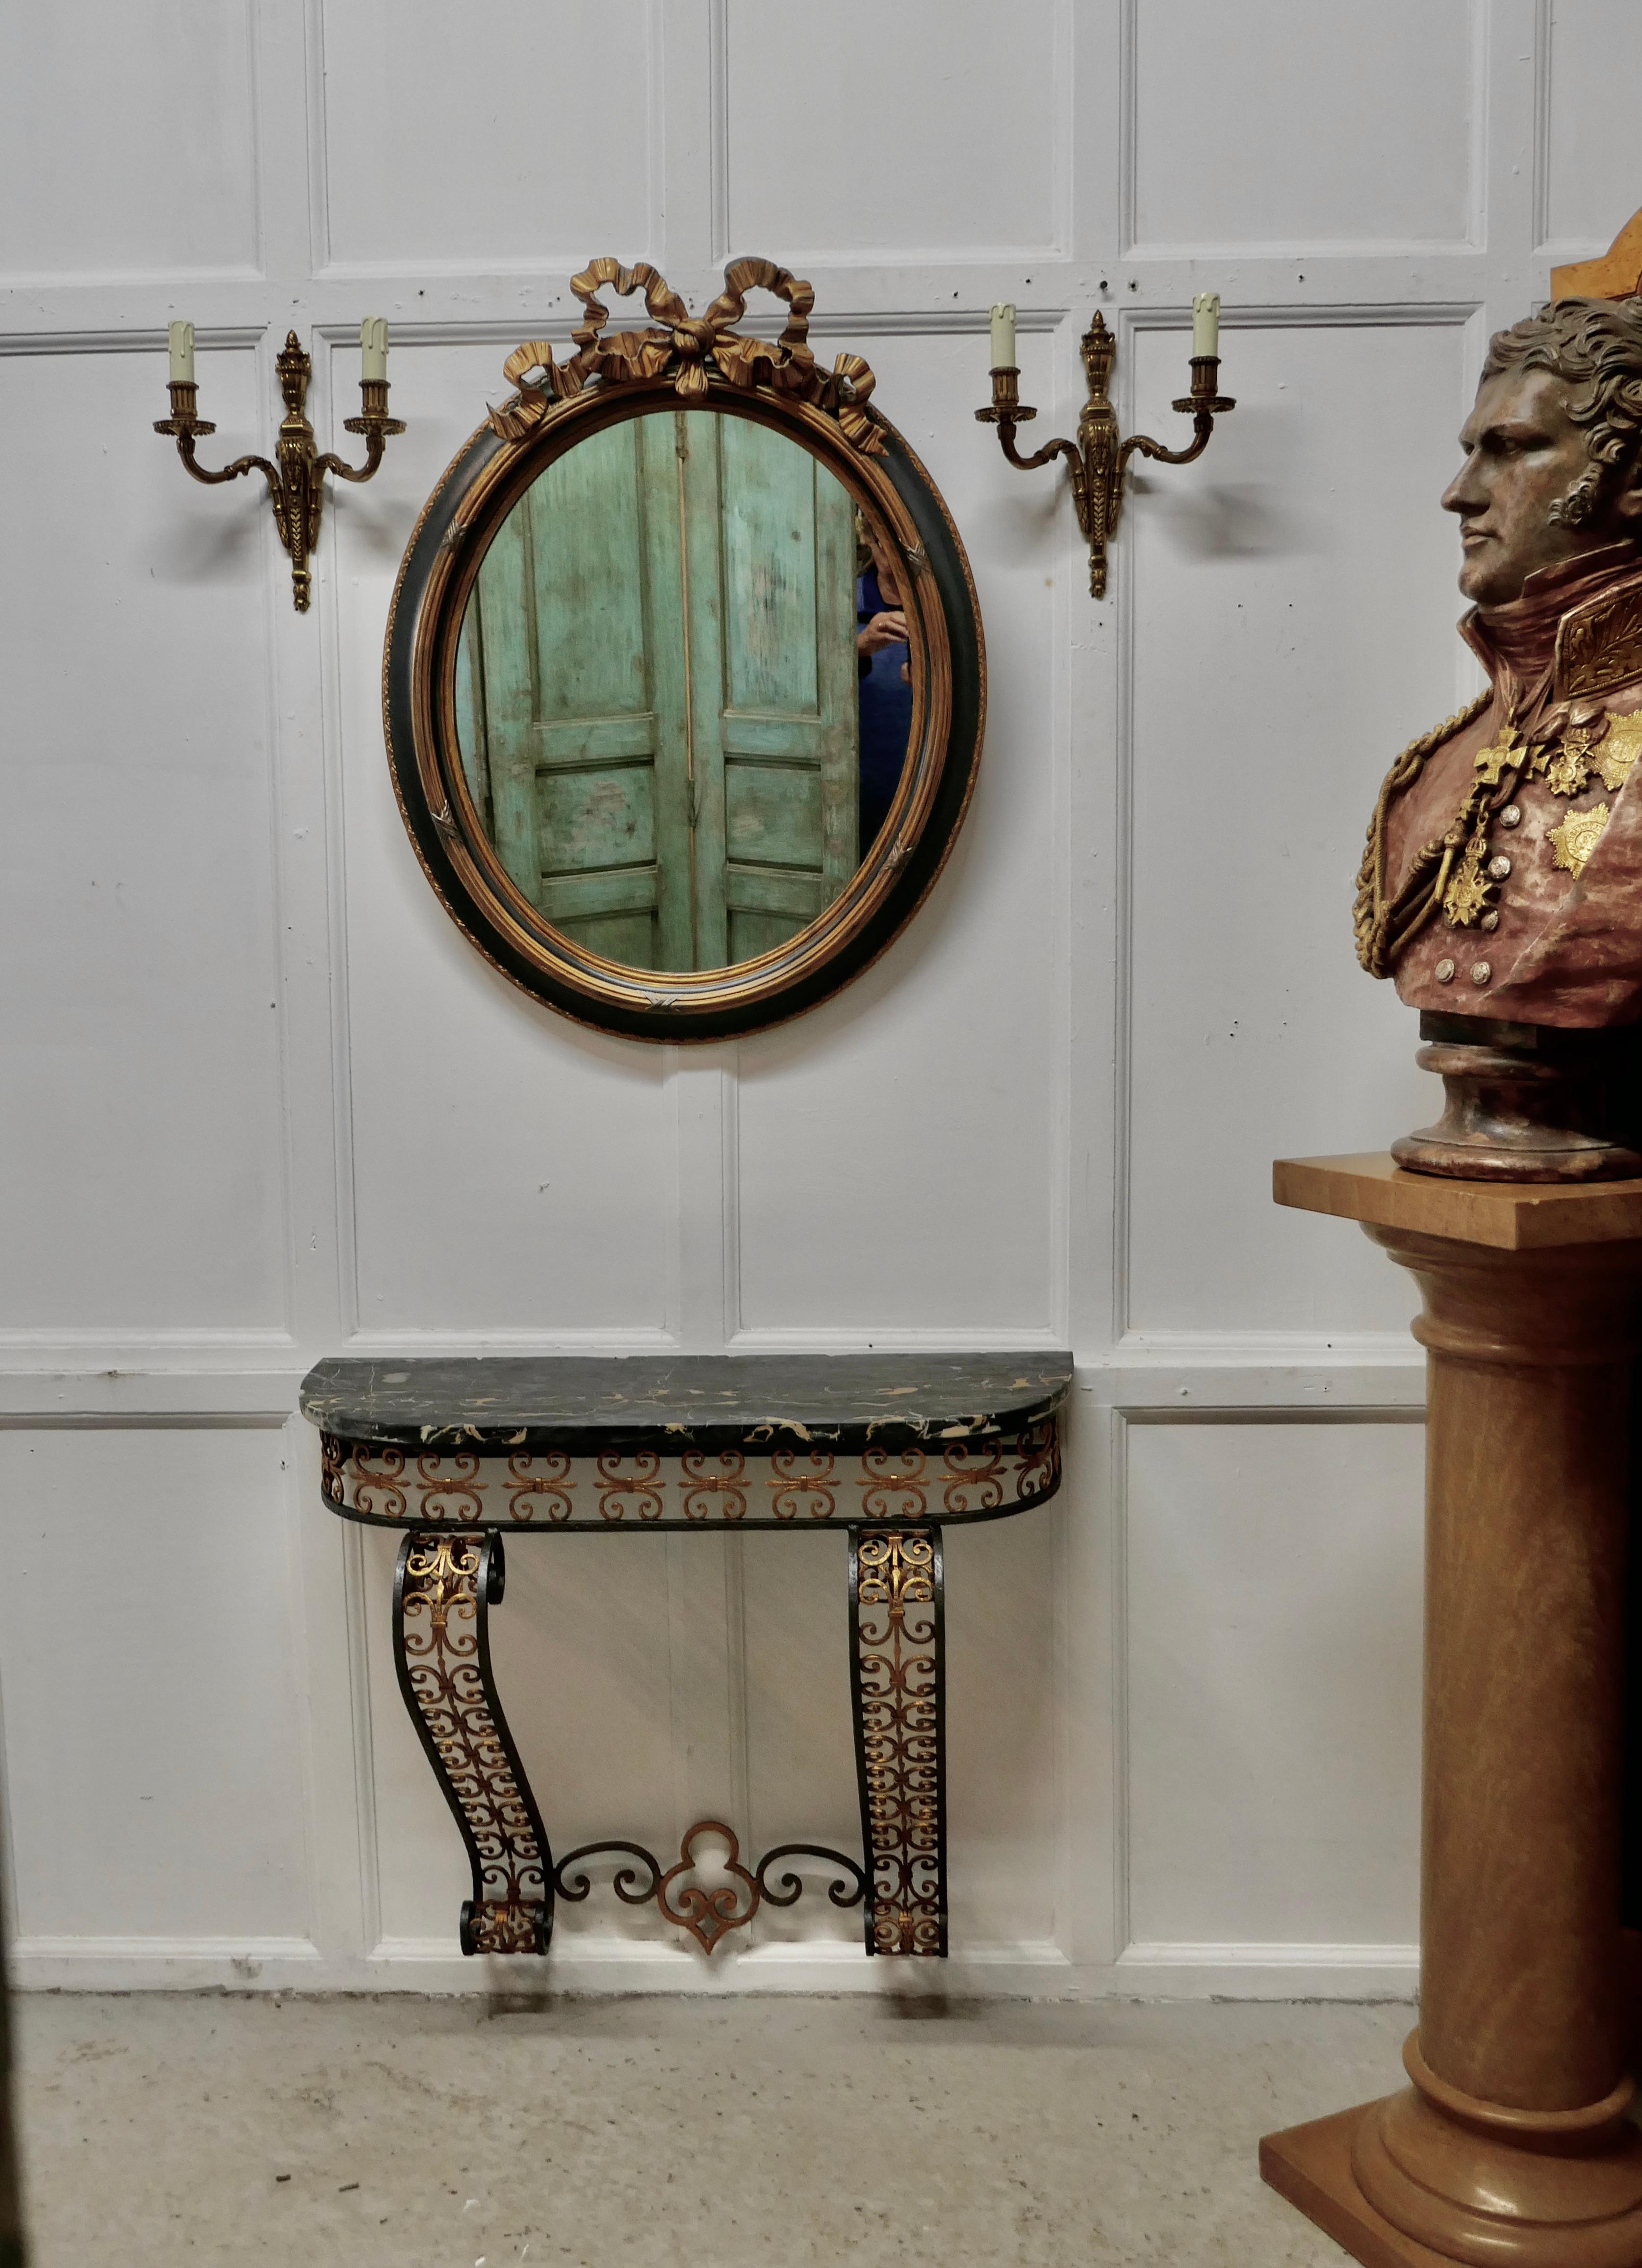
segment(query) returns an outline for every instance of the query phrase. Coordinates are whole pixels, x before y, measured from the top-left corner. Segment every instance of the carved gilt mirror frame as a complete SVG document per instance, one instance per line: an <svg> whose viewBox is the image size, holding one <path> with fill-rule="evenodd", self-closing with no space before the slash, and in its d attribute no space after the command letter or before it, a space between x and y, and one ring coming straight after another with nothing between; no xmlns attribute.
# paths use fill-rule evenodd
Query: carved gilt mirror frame
<svg viewBox="0 0 1642 2268"><path fill-rule="evenodd" d="M400 569L388 621L384 683L386 745L400 808L422 867L448 912L487 959L522 987L578 1021L652 1041L709 1040L751 1032L801 1012L831 995L882 953L917 909L947 858L972 792L985 721L986 675L981 623L968 561L945 503L913 452L872 404L873 373L859 357L843 352L825 372L807 342L811 287L768 261L743 258L726 268L724 292L696 320L653 268L599 258L572 282L585 313L572 335L576 351L561 364L546 342L528 341L507 357L503 374L517 389L460 450L423 508ZM718 969L647 969L609 960L553 926L502 865L472 795L458 743L457 660L465 613L492 538L530 486L561 455L604 428L651 411L711 409L773 428L801 444L844 487L868 526L893 547L907 622L913 726L890 814L848 882L813 921L773 949ZM738 334L747 292L757 287L786 302L787 325L774 341ZM607 335L608 312L595 295L607 286L620 296L642 291L650 326Z"/></svg>

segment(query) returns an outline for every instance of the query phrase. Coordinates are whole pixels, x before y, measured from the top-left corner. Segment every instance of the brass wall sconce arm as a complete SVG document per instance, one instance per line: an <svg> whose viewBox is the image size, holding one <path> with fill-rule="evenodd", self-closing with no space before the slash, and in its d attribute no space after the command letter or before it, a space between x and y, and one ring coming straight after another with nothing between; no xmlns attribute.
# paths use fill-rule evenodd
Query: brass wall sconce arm
<svg viewBox="0 0 1642 2268"><path fill-rule="evenodd" d="M1155 461L1176 465L1191 462L1206 449L1215 416L1231 411L1236 403L1218 392L1219 356L1213 352L1192 354L1191 393L1172 402L1176 411L1193 416L1194 438L1187 446L1175 451L1143 434L1122 439L1108 388L1117 342L1097 310L1081 342L1089 396L1080 416L1076 442L1057 438L1028 456L1021 454L1015 445L1016 426L1037 416L1036 409L1019 401L1019 368L1011 364L991 369L993 403L975 412L977 421L996 424L1004 456L1019 470L1032 470L1062 455L1067 460L1079 526L1090 549L1090 593L1097 599L1106 595L1107 546L1119 519L1128 460L1137 453ZM1013 347L1013 321L1002 334Z"/></svg>
<svg viewBox="0 0 1642 2268"><path fill-rule="evenodd" d="M193 375L192 326L172 326L172 372L169 385L172 416L154 423L156 432L174 437L184 468L202 484L218 485L259 470L268 482L276 528L292 563L293 603L297 611L308 611L311 595L310 558L320 534L326 474L356 483L370 480L383 459L386 437L405 432L405 423L388 415L385 375L362 376L362 415L345 421L345 431L365 436L366 457L363 466L351 466L333 453L317 453L313 428L305 415L305 403L312 364L292 331L275 362L285 407L276 445L277 464L259 454L247 454L216 470L201 466L195 456L195 441L216 431L215 424L197 416L198 386ZM379 319L370 319L361 330L366 368L385 367L385 324L369 340L364 335Z"/></svg>

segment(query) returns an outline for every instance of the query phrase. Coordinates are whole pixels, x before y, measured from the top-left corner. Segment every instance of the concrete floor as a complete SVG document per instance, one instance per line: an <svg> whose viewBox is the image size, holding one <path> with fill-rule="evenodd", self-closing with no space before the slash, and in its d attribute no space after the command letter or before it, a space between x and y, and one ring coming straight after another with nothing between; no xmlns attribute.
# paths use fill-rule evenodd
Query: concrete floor
<svg viewBox="0 0 1642 2268"><path fill-rule="evenodd" d="M1300 2005L1056 2005L854 1999L562 1999L507 2014L474 2000L137 1996L25 1996L18 2005L18 2090L33 2268L261 2262L344 2268L805 2268L811 2263L1023 2264L1034 2268L1338 2268L1345 2257L1257 2182L1255 2145L1264 2131L1367 2098L1396 2085L1407 2007Z"/></svg>

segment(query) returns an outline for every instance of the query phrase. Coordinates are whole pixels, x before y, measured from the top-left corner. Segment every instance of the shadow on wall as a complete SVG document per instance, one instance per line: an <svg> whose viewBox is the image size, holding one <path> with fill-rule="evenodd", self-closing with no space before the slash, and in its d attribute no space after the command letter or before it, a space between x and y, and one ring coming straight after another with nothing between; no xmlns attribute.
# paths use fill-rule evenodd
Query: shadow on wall
<svg viewBox="0 0 1642 2268"><path fill-rule="evenodd" d="M1141 460L1132 460L1125 512L1139 507L1156 520L1164 540L1177 556L1200 559L1313 556L1331 549L1323 530L1302 504L1297 475L1302 435L1296 431L1295 414L1286 407L1245 404L1216 433L1220 468L1242 476L1219 480L1209 474L1184 482L1179 474L1147 473Z"/></svg>
<svg viewBox="0 0 1642 2268"><path fill-rule="evenodd" d="M1192 498L1176 498L1161 515L1165 534L1175 552L1197 559L1287 556L1322 549L1305 541L1304 522L1274 486L1246 485L1211 486Z"/></svg>

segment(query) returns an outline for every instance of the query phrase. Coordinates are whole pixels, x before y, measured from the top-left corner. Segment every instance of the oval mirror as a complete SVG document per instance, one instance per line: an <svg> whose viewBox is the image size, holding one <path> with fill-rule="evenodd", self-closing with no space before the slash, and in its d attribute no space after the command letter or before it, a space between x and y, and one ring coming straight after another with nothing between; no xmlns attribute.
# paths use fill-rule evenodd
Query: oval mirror
<svg viewBox="0 0 1642 2268"><path fill-rule="evenodd" d="M872 960L910 915L943 862L973 784L985 701L980 626L965 558L942 502L905 444L867 403L871 373L852 356L822 376L803 338L808 289L766 262L732 265L724 298L677 344L686 315L654 272L597 261L575 285L590 309L576 357L561 369L545 342L519 349L507 366L522 388L465 446L429 501L407 556L390 620L386 675L388 743L402 811L429 875L454 917L505 972L558 1008L609 1029L654 1038L710 1038L755 1029L814 1005ZM749 281L779 291L794 312L779 342L739 339L729 328ZM639 289L674 328L604 339L598 284Z"/></svg>

